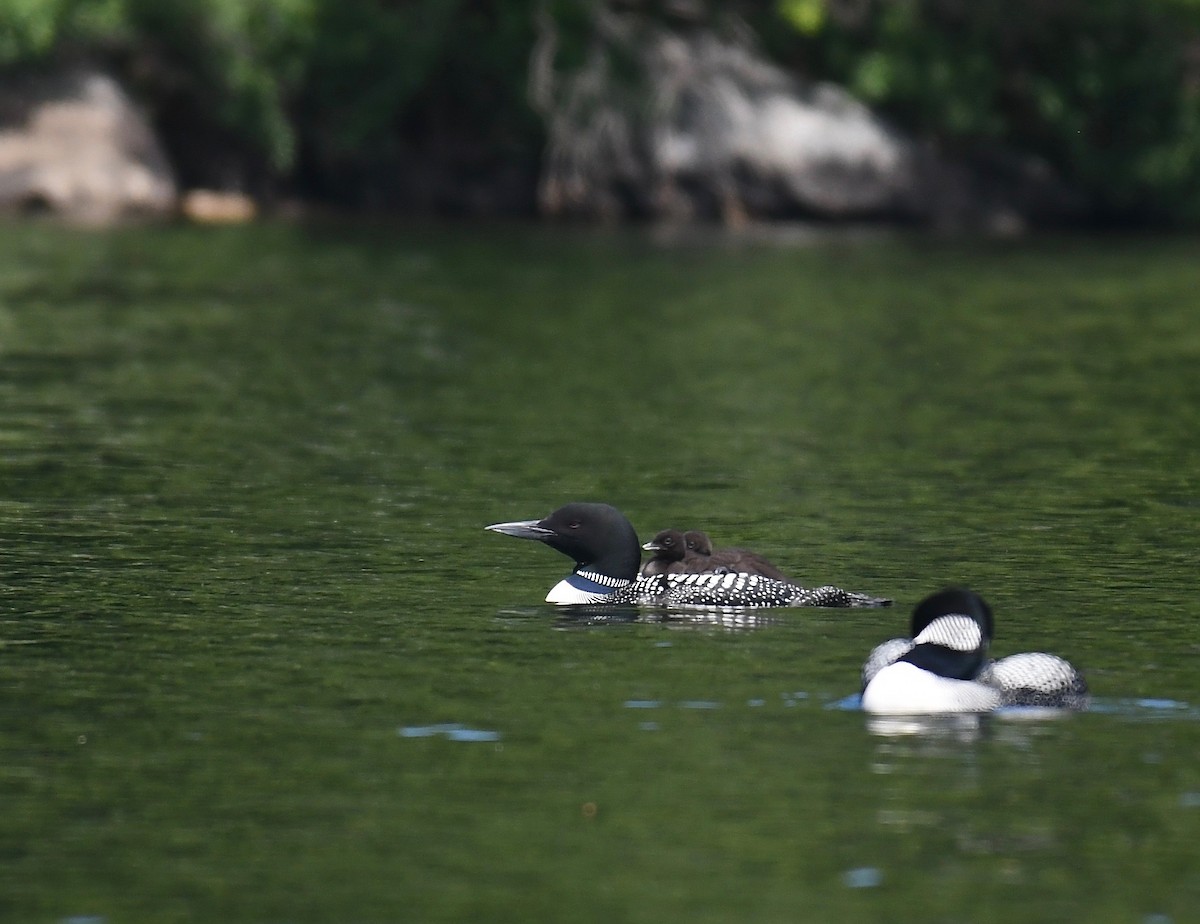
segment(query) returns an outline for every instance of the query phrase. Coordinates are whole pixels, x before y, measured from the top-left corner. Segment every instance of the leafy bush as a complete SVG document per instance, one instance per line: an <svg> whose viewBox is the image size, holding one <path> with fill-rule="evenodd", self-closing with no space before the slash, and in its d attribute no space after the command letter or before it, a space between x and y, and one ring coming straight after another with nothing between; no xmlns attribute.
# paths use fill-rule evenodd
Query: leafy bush
<svg viewBox="0 0 1200 924"><path fill-rule="evenodd" d="M526 101L526 81L537 16L552 16L568 57L588 47L589 2L610 2L681 27L680 13L701 8L668 0L0 0L0 70L96 60L113 69L149 107L186 182L271 186L287 182L347 202L395 202L404 195L388 187L409 164L424 162L460 181L491 182L514 167L533 172L544 130ZM1113 218L1200 222L1200 0L737 0L729 4L710 1L713 16L734 9L751 22L774 57L808 76L838 81L912 131L936 139L949 150L969 151L998 146L1039 154Z"/></svg>
<svg viewBox="0 0 1200 924"><path fill-rule="evenodd" d="M997 144L1041 155L1066 179L1086 191L1108 218L1200 221L1200 3L1195 0L785 0L779 0L774 11L791 28L785 33L764 23L775 52L801 62L810 73L841 82L866 101L891 114L898 123L959 150Z"/></svg>
<svg viewBox="0 0 1200 924"><path fill-rule="evenodd" d="M526 60L533 42L532 4L497 0L99 0L0 0L0 68L86 60L102 62L116 71L148 106L186 173L190 159L202 173L204 162L230 158L245 162L232 170L243 183L247 174L279 179L301 171L318 186L331 185L330 174L341 172L361 177L419 136L451 136L474 153L519 149L520 156L535 156L538 127L524 100Z"/></svg>

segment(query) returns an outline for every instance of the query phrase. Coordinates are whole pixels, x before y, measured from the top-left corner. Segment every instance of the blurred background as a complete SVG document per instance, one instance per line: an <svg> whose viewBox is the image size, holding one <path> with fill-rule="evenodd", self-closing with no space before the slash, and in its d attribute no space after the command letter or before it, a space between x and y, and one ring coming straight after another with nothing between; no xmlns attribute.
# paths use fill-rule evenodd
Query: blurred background
<svg viewBox="0 0 1200 924"><path fill-rule="evenodd" d="M756 219L884 220L954 229L1018 230L1031 226L1195 226L1200 218L1200 3L1192 0L392 0L0 0L0 206L10 211L52 210L102 221L129 212L187 212L197 218L224 219L303 208L462 216L570 216L590 220L718 220L730 226Z"/></svg>

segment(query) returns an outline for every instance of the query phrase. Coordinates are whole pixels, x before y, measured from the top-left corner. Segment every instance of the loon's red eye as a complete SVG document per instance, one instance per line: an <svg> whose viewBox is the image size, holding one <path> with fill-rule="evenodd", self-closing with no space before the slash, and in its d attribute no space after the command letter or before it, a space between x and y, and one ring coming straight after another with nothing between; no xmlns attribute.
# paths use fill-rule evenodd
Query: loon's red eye
<svg viewBox="0 0 1200 924"><path fill-rule="evenodd" d="M568 528L573 529L577 529L580 525L580 521L574 520L568 524Z"/></svg>

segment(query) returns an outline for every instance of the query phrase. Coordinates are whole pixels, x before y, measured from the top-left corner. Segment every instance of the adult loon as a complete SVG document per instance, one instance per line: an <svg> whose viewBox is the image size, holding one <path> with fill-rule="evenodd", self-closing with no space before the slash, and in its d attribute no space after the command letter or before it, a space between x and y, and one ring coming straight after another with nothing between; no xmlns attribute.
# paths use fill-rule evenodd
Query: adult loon
<svg viewBox="0 0 1200 924"><path fill-rule="evenodd" d="M545 601L558 604L612 604L677 607L770 607L801 606L842 607L887 606L891 601L828 586L810 589L750 574L660 574L639 578L638 571L641 559L638 538L632 524L618 509L606 504L576 502L562 506L543 519L492 524L485 529L516 537L540 541L575 560L575 570L551 589Z"/></svg>
<svg viewBox="0 0 1200 924"><path fill-rule="evenodd" d="M907 714L986 712L1005 706L1038 706L1075 710L1087 708L1088 694L1085 679L1067 660L1045 652L1020 653L995 661L988 661L986 652L995 630L991 608L981 596L967 589L951 588L930 596L918 604L911 617L911 638L887 640L872 651L862 667L862 709L875 714Z"/></svg>

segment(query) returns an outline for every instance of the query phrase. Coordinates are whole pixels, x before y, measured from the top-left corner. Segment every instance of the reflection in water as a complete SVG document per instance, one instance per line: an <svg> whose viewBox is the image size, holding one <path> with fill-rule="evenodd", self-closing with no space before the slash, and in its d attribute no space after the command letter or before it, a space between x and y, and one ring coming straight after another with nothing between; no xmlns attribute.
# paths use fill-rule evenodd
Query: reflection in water
<svg viewBox="0 0 1200 924"><path fill-rule="evenodd" d="M866 728L871 734L887 738L918 736L933 740L976 741L986 733L1015 744L1027 744L1031 736L1039 734L1047 722L1063 721L1079 713L1074 710L1032 706L1004 707L989 713L936 714L926 715L872 715L867 717ZM1158 699L1121 699L1117 700L1093 700L1088 711L1148 721L1163 719L1200 719L1200 710L1184 702ZM861 710L861 696L854 694L827 704L826 708L848 711Z"/></svg>
<svg viewBox="0 0 1200 924"><path fill-rule="evenodd" d="M682 609L647 609L624 605L583 605L566 607L555 607L555 627L570 629L637 623L658 623L673 629L704 628L718 628L730 630L753 630L779 623L778 617L771 617L760 609L723 607Z"/></svg>
<svg viewBox="0 0 1200 924"><path fill-rule="evenodd" d="M905 716L875 715L868 716L866 726L872 734L887 738L917 736L936 741L969 742L980 739L983 720L983 714L967 713L957 714Z"/></svg>
<svg viewBox="0 0 1200 924"><path fill-rule="evenodd" d="M871 733L883 737L916 736L942 740L975 741L987 733L1014 743L1026 743L1030 736L1038 733L1043 722L1064 720L1077 713L1072 710L1043 707L1010 707L987 713L963 713L905 716L868 716L866 727Z"/></svg>

